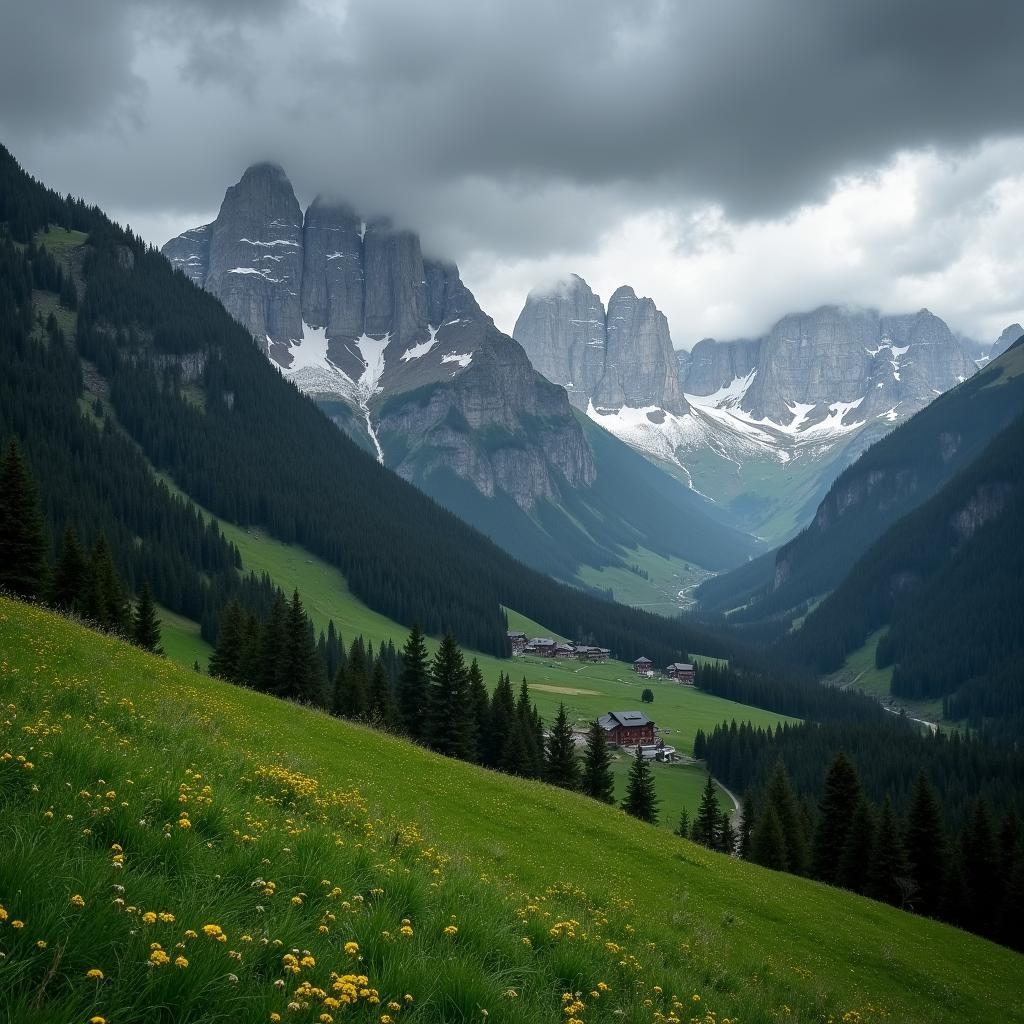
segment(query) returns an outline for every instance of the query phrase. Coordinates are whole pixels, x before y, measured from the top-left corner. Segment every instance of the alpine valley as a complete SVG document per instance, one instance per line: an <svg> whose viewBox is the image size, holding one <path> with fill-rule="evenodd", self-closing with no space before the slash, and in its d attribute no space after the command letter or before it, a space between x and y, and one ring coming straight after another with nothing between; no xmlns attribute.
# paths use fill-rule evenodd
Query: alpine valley
<svg viewBox="0 0 1024 1024"><path fill-rule="evenodd" d="M365 217L343 201L318 196L303 213L283 168L264 162L250 167L226 193L216 220L171 239L162 249L171 264L216 296L253 337L279 371L313 399L345 433L376 458L534 568L647 605L675 606L679 592L715 572L738 566L764 547L711 501L574 412L564 389L533 369L521 345L498 330L462 282L455 264L424 256L418 237L383 218Z"/></svg>
<svg viewBox="0 0 1024 1024"><path fill-rule="evenodd" d="M981 363L1007 346L1021 328L1009 327L989 352L953 334L944 321L925 309L907 315L883 315L871 310L830 306L784 316L762 337L722 342L707 337L687 352L674 350L667 320L650 298L638 298L630 287L617 288L606 306L581 277L573 275L566 282L530 293L513 332L536 367L552 381L562 384L576 409L681 478L745 528L773 544L789 538L809 522L833 480L871 444L953 386L970 377Z"/></svg>

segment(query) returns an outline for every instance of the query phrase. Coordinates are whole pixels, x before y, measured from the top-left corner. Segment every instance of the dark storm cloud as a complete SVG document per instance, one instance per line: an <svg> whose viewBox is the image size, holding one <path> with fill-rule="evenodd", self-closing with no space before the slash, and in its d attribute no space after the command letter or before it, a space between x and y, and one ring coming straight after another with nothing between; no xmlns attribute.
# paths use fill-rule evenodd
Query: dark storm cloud
<svg viewBox="0 0 1024 1024"><path fill-rule="evenodd" d="M1013 0L845 0L592 1L362 0L349 4L243 0L0 2L5 9L0 45L0 133L35 172L59 186L142 215L211 209L245 162L268 156L283 162L304 199L325 188L345 191L361 204L389 209L451 243L528 252L584 244L628 209L716 202L738 218L775 216L825 194L836 175L875 168L899 150L931 146L951 151L1024 130L1024 5Z"/></svg>

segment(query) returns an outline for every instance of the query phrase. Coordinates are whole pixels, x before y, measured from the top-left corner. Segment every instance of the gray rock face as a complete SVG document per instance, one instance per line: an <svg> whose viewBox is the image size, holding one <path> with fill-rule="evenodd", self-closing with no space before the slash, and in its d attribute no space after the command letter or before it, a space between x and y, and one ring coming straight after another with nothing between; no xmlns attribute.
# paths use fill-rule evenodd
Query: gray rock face
<svg viewBox="0 0 1024 1024"><path fill-rule="evenodd" d="M502 490L527 510L542 498L558 498L560 487L588 486L595 478L593 455L563 391L536 374L520 345L497 330L461 280L455 264L423 257L418 237L380 217L367 223L349 204L317 197L303 216L287 178L279 167L263 164L252 166L227 192L216 222L168 241L164 253L198 284L214 293L294 382L323 403L339 426L354 432L406 479L421 480L441 467L452 471L489 497Z"/></svg>
<svg viewBox="0 0 1024 1024"><path fill-rule="evenodd" d="M211 226L208 270L205 287L217 296L233 316L247 327L257 340L265 343L280 362L287 362L287 341L302 336L300 292L303 266L302 214L288 178L279 166L265 163L250 167L239 182L228 189L217 218Z"/></svg>
<svg viewBox="0 0 1024 1024"><path fill-rule="evenodd" d="M604 373L606 338L606 314L601 300L580 276L572 275L566 282L548 290L531 292L514 328L513 335L523 346L535 368L549 380L565 387L572 403L585 410Z"/></svg>
<svg viewBox="0 0 1024 1024"><path fill-rule="evenodd" d="M993 345L989 355L991 359L993 359L1005 352L1008 348L1024 335L1024 328L1019 323L1015 323L1005 328L1001 333L999 337Z"/></svg>
<svg viewBox="0 0 1024 1024"><path fill-rule="evenodd" d="M537 369L551 380L564 385L574 405L586 409L590 402L608 408L657 406L681 414L687 407L680 388L677 356L673 349L667 321L650 298L638 298L632 289L623 285L610 297L607 314L599 298L579 276L574 276L552 289L532 291L513 331Z"/></svg>
<svg viewBox="0 0 1024 1024"><path fill-rule="evenodd" d="M737 379L745 378L758 364L760 341L741 340L724 343L707 337L697 343L689 353L680 352L680 380L684 392L697 395L709 395Z"/></svg>
<svg viewBox="0 0 1024 1024"><path fill-rule="evenodd" d="M182 270L193 282L201 287L205 286L209 265L210 237L212 225L208 224L187 231L169 242L163 248L164 254L173 267Z"/></svg>

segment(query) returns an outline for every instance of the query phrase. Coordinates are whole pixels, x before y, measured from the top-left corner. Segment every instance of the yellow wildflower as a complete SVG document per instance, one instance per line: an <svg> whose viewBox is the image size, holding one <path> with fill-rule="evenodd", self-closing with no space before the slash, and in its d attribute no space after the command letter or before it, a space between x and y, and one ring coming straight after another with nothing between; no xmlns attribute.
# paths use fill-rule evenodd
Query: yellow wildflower
<svg viewBox="0 0 1024 1024"><path fill-rule="evenodd" d="M86 904L86 902L80 894L75 894L70 897L69 903L76 908L83 908Z"/></svg>
<svg viewBox="0 0 1024 1024"><path fill-rule="evenodd" d="M86 972L86 978L93 980L104 980L104 975L103 971L97 968L93 968Z"/></svg>

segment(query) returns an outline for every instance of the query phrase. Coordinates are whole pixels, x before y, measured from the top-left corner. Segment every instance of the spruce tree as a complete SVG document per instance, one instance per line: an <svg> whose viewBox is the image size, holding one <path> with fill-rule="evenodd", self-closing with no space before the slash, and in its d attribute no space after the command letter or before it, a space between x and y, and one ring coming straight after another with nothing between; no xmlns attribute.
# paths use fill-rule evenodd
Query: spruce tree
<svg viewBox="0 0 1024 1024"><path fill-rule="evenodd" d="M97 540L90 558L85 612L100 629L124 635L128 632L128 605L123 586L115 566L105 536L101 533Z"/></svg>
<svg viewBox="0 0 1024 1024"><path fill-rule="evenodd" d="M839 863L835 883L854 892L864 894L867 889L869 870L873 855L875 838L875 825L874 814L870 805L862 794L851 818L843 851Z"/></svg>
<svg viewBox="0 0 1024 1024"><path fill-rule="evenodd" d="M735 855L737 851L737 835L732 823L732 818L728 811L723 811L720 816L716 838L716 849L731 856Z"/></svg>
<svg viewBox="0 0 1024 1024"><path fill-rule="evenodd" d="M702 729L698 729L694 739L693 750L693 755L696 760L704 760L706 756L707 740L705 733Z"/></svg>
<svg viewBox="0 0 1024 1024"><path fill-rule="evenodd" d="M474 751L472 710L470 706L468 674L463 654L451 632L447 632L444 636L431 665L430 710L430 730L428 740L433 749L447 756L468 760L472 760Z"/></svg>
<svg viewBox="0 0 1024 1024"><path fill-rule="evenodd" d="M991 934L991 923L997 915L1001 896L1000 889L1000 859L995 833L987 803L984 799L977 799L974 804L970 819L963 833L964 874L970 901L970 912L966 926L982 934Z"/></svg>
<svg viewBox="0 0 1024 1024"><path fill-rule="evenodd" d="M37 599L44 597L46 580L46 532L36 484L16 440L12 438L0 462L0 587L23 599Z"/></svg>
<svg viewBox="0 0 1024 1024"><path fill-rule="evenodd" d="M402 650L401 659L402 665L398 685L398 714L404 730L413 740L424 741L428 715L429 684L428 656L423 632L418 624L414 624Z"/></svg>
<svg viewBox="0 0 1024 1024"><path fill-rule="evenodd" d="M284 626L284 643L280 670L281 688L277 691L282 697L321 706L325 703L321 682L321 668L311 626L305 612L298 590L295 589L285 615Z"/></svg>
<svg viewBox="0 0 1024 1024"><path fill-rule="evenodd" d="M583 761L581 784L582 791L590 797L608 804L614 803L614 780L611 769L611 758L604 729L596 719L590 726Z"/></svg>
<svg viewBox="0 0 1024 1024"><path fill-rule="evenodd" d="M861 786L855 768L841 750L836 756L828 770L819 807L818 824L815 832L812 870L814 877L831 884L837 883L840 862L845 848L852 816L861 795Z"/></svg>
<svg viewBox="0 0 1024 1024"><path fill-rule="evenodd" d="M887 795L878 819L867 881L867 895L895 906L902 906L908 894L909 872L901 835L891 801Z"/></svg>
<svg viewBox="0 0 1024 1024"><path fill-rule="evenodd" d="M222 613L218 627L217 642L209 661L209 671L212 676L235 682L251 682L242 676L240 670L244 623L244 614L241 606L237 600L231 600Z"/></svg>
<svg viewBox="0 0 1024 1024"><path fill-rule="evenodd" d="M779 815L774 804L767 801L752 830L750 849L750 860L765 867L780 871L786 871L789 867L786 839Z"/></svg>
<svg viewBox="0 0 1024 1024"><path fill-rule="evenodd" d="M336 682L337 695L336 702L342 716L356 720L364 719L368 710L368 686L365 644L360 636L352 640L346 663L340 668Z"/></svg>
<svg viewBox="0 0 1024 1024"><path fill-rule="evenodd" d="M469 668L469 699L472 710L474 745L473 743L474 759L477 763L484 763L485 749L488 739L487 733L490 725L491 711L490 698L477 659L473 658Z"/></svg>
<svg viewBox="0 0 1024 1024"><path fill-rule="evenodd" d="M482 747L483 763L490 768L501 768L509 738L516 720L515 702L508 674L502 673L491 699L490 710L489 728Z"/></svg>
<svg viewBox="0 0 1024 1024"><path fill-rule="evenodd" d="M545 751L544 779L551 784L565 789L576 790L580 784L580 770L571 726L569 722L564 703L560 703L558 712L547 740Z"/></svg>
<svg viewBox="0 0 1024 1024"><path fill-rule="evenodd" d="M692 832L692 837L694 841L709 848L716 848L718 836L720 812L717 796L713 779L709 773L706 779Z"/></svg>
<svg viewBox="0 0 1024 1024"><path fill-rule="evenodd" d="M755 816L752 795L746 794L741 802L740 815L740 822L737 839L737 848L738 856L743 859L750 859L751 840Z"/></svg>
<svg viewBox="0 0 1024 1024"><path fill-rule="evenodd" d="M521 728L523 741L527 753L528 763L525 777L538 778L542 777L544 756L543 741L543 727L531 704L527 682L524 676L522 680L516 706L516 716Z"/></svg>
<svg viewBox="0 0 1024 1024"><path fill-rule="evenodd" d="M65 529L50 586L49 601L55 607L65 612L81 611L85 597L85 591L88 578L88 562L73 527L69 524Z"/></svg>
<svg viewBox="0 0 1024 1024"><path fill-rule="evenodd" d="M923 770L916 777L907 819L905 842L910 871L916 887L915 909L921 913L933 916L940 911L948 868L947 835L937 797Z"/></svg>
<svg viewBox="0 0 1024 1024"><path fill-rule="evenodd" d="M388 728L392 723L392 703L390 683L384 663L383 657L379 654L375 662L371 676L368 694L368 720L378 728Z"/></svg>
<svg viewBox="0 0 1024 1024"><path fill-rule="evenodd" d="M805 818L791 785L788 774L781 759L776 765L769 782L766 794L766 801L774 807L784 838L786 869L792 873L803 875L808 871L809 856Z"/></svg>
<svg viewBox="0 0 1024 1024"><path fill-rule="evenodd" d="M279 694L283 689L283 667L287 641L286 630L287 608L283 595L280 590L275 592L268 618L261 623L259 645L259 666L258 675L254 682L257 688L266 693Z"/></svg>
<svg viewBox="0 0 1024 1024"><path fill-rule="evenodd" d="M691 835L691 823L689 813L684 806L681 811L679 821L675 830L675 834L681 838L690 839Z"/></svg>
<svg viewBox="0 0 1024 1024"><path fill-rule="evenodd" d="M152 653L162 655L160 622L157 616L149 584L144 581L134 613L132 624L132 642L139 647Z"/></svg>
<svg viewBox="0 0 1024 1024"><path fill-rule="evenodd" d="M653 824L657 822L658 814L653 775L649 764L642 754L641 748L638 746L630 769L626 795L622 803L623 809L629 814L643 821Z"/></svg>

